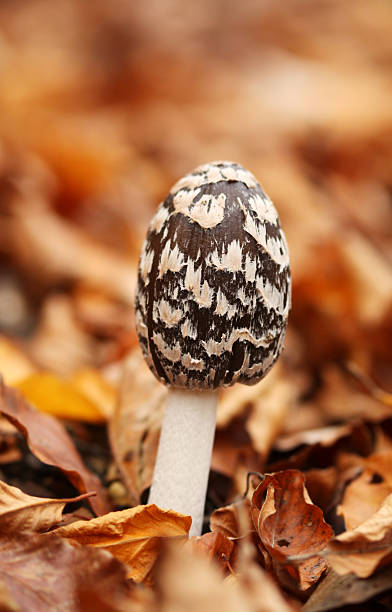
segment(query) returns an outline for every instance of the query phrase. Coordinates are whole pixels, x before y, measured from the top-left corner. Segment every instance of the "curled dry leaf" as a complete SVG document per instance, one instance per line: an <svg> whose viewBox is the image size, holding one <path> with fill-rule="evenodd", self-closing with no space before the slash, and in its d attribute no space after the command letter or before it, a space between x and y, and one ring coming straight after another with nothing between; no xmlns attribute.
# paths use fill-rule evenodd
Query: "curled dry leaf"
<svg viewBox="0 0 392 612"><path fill-rule="evenodd" d="M113 416L109 422L109 434L111 447L118 467L130 494L132 503L139 503L141 494L147 487L151 485L159 439L160 428L163 414L163 406L166 395L166 390L163 385L159 384L146 365L139 349L134 349L125 364L123 379L120 387L119 398Z"/></svg>
<svg viewBox="0 0 392 612"><path fill-rule="evenodd" d="M55 466L62 470L76 488L82 493L95 492L96 496L88 500L93 510L98 514L104 514L110 509L104 492L98 477L88 470L84 464L71 439L62 424L53 417L38 412L24 399L18 391L9 387L1 381L0 386L0 411L24 436L33 454L45 463Z"/></svg>
<svg viewBox="0 0 392 612"><path fill-rule="evenodd" d="M24 531L36 532L45 531L60 523L62 519L62 512L66 504L84 499L88 494L69 499L60 499L42 498L28 495L19 489L0 481L0 534L7 535Z"/></svg>
<svg viewBox="0 0 392 612"><path fill-rule="evenodd" d="M342 533L331 540L322 552L323 556L338 574L342 575L353 573L362 579L370 576L380 567L392 562L392 493L385 500L378 511L366 521L354 529Z"/></svg>
<svg viewBox="0 0 392 612"><path fill-rule="evenodd" d="M108 596L115 600L116 596L126 589L126 569L121 563L106 552L83 547L75 548L66 541L53 535L44 535L30 534L28 538L24 536L0 539L0 571L1 577L0 588L4 585L13 604L12 608L3 608L7 610L29 610L29 612L41 612L46 609L55 612L62 612L67 609L77 612L81 612L78 599L78 591L82 586L93 585L96 592Z"/></svg>
<svg viewBox="0 0 392 612"><path fill-rule="evenodd" d="M193 551L200 552L206 555L211 560L213 559L217 561L220 566L224 569L230 569L229 563L233 551L234 545L233 541L226 536L219 532L209 532L197 537L192 537L189 542L189 543Z"/></svg>
<svg viewBox="0 0 392 612"><path fill-rule="evenodd" d="M189 531L191 523L191 517L182 515L170 510L163 510L151 503L150 505L140 506L117 512L112 512L89 521L79 521L57 529L55 533L80 544L106 549L129 566L129 577L138 582L143 581L150 572L157 559L162 538L185 538Z"/></svg>
<svg viewBox="0 0 392 612"><path fill-rule="evenodd" d="M281 581L288 586L293 586L293 581L297 582L300 590L304 591L317 582L327 566L326 562L317 554L333 536L333 532L330 526L324 521L321 509L312 504L305 487L305 479L302 473L296 470L287 470L264 476L264 480L258 485L252 497L251 508L252 519L262 545L262 549L267 565L272 565ZM309 558L298 564L289 559L292 555L299 555L303 553L316 553Z"/></svg>

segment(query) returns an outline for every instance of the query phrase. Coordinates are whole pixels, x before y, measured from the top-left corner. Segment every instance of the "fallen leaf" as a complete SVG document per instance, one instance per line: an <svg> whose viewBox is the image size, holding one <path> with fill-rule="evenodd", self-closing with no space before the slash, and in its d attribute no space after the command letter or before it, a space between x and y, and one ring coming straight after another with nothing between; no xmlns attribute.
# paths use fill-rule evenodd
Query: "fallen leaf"
<svg viewBox="0 0 392 612"><path fill-rule="evenodd" d="M312 504L305 487L305 476L297 470L287 470L266 475L253 494L251 505L251 512L254 526L259 536L263 549L266 563L273 566L280 580L289 584L294 580L298 582L299 590L304 591L317 582L327 567L326 561L316 554L297 565L288 557L305 553L318 553L333 536L332 528L324 521L321 509Z"/></svg>
<svg viewBox="0 0 392 612"><path fill-rule="evenodd" d="M61 523L64 506L68 503L79 501L86 498L88 494L68 499L60 499L42 498L28 495L19 489L0 481L0 534L7 535L23 531L37 532L42 531L46 531L52 527Z"/></svg>
<svg viewBox="0 0 392 612"><path fill-rule="evenodd" d="M134 349L128 358L124 366L123 379L120 385L119 398L113 416L109 422L109 432L110 442L114 457L131 497L130 501L135 504L139 503L141 493L151 485L159 439L164 403L167 391L153 376L144 362L140 349Z"/></svg>
<svg viewBox="0 0 392 612"><path fill-rule="evenodd" d="M366 458L358 457L356 459L357 466L362 469L362 473L356 478L349 483L345 489L342 503L338 506L337 513L343 517L345 522L346 530L350 530L355 528L368 519L375 513L376 513L387 496L392 493L392 451L385 451L387 452L375 453Z"/></svg>
<svg viewBox="0 0 392 612"><path fill-rule="evenodd" d="M213 512L210 518L210 525L211 531L221 533L221 534L231 538L238 538L249 534L253 529L252 519L250 513L250 503L248 499L246 499L233 503L229 505L218 508Z"/></svg>
<svg viewBox="0 0 392 612"><path fill-rule="evenodd" d="M84 464L71 439L62 424L53 417L36 411L21 395L18 391L7 386L1 381L0 390L0 411L24 436L32 452L43 462L57 467L63 471L72 483L81 493L96 492L96 497L89 499L90 505L97 514L104 514L110 509L98 477L88 470Z"/></svg>
<svg viewBox="0 0 392 612"><path fill-rule="evenodd" d="M392 493L384 501L379 510L358 527L340 534L330 541L322 552L323 556L338 574L344 575L352 573L361 578L366 578L370 576L380 567L392 561Z"/></svg>
<svg viewBox="0 0 392 612"><path fill-rule="evenodd" d="M125 578L126 572L125 566L106 552L84 547L75 548L66 541L56 536L30 534L11 538L3 537L0 541L0 571L2 582L6 587L14 606L11 610L29 610L29 612L40 612L47 610L62 612L67 609L77 612L82 612L78 600L78 592L80 587L94 584L95 590L106 595L111 594L113 599L126 588Z"/></svg>
<svg viewBox="0 0 392 612"><path fill-rule="evenodd" d="M359 603L366 601L378 594L392 588L392 574L390 568L386 568L381 570L366 580L351 574L342 576L331 570L328 574L316 588L301 610L304 612L321 612L325 610L339 609L347 605Z"/></svg>
<svg viewBox="0 0 392 612"><path fill-rule="evenodd" d="M150 572L157 559L162 538L185 538L189 531L191 523L191 517L182 515L172 511L163 510L153 504L144 506L140 505L126 510L109 513L103 516L86 521L78 521L55 530L56 534L69 539L80 544L106 549L130 567L129 576L137 582L143 581Z"/></svg>
<svg viewBox="0 0 392 612"><path fill-rule="evenodd" d="M85 394L80 392L76 385L57 376L48 372L37 372L22 380L15 385L23 394L39 411L64 419L72 419L85 422L96 423L103 422L105 419L95 403L88 398Z"/></svg>
<svg viewBox="0 0 392 612"><path fill-rule="evenodd" d="M199 552L205 554L210 560L214 559L223 569L230 569L229 563L233 551L234 545L233 541L226 536L219 532L212 533L211 531L198 537L193 537L190 539L189 544L193 551Z"/></svg>

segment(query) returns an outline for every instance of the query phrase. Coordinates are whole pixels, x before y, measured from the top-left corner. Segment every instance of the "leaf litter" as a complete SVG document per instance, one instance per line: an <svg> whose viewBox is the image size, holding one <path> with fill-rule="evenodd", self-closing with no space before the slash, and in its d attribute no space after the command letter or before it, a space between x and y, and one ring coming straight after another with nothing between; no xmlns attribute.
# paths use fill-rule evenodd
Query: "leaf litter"
<svg viewBox="0 0 392 612"><path fill-rule="evenodd" d="M0 395L0 608L7 610L184 611L221 609L255 612L337 609L356 604L362 610L391 609L392 566L392 411L391 407L392 263L391 204L392 143L390 6L384 2L327 3L290 0L283 11L278 3L229 3L227 11L203 0L187 12L179 1L130 6L118 1L82 6L74 0L59 0L53 12L48 0L35 0L16 9L11 2L0 6L3 89L0 94L0 372L3 378ZM150 217L175 180L194 166L212 159L235 159L252 170L276 203L289 244L293 277L292 311L283 356L265 380L255 387L238 386L222 391L205 513L205 534L188 542L189 518L147 505L166 392L145 367L136 343L133 307L138 255Z"/></svg>

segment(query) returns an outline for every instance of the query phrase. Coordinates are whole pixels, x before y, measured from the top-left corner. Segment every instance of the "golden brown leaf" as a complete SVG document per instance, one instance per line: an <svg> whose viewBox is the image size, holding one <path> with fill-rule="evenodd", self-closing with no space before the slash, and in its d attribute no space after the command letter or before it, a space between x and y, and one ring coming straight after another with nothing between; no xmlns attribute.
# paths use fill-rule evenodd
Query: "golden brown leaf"
<svg viewBox="0 0 392 612"><path fill-rule="evenodd" d="M150 572L155 563L158 556L160 544L163 538L186 538L191 524L191 517L182 515L170 510L163 510L152 504L145 506L140 506L117 512L113 512L89 521L79 521L57 529L56 534L70 539L81 544L106 549L129 566L129 576L137 582L143 581Z"/></svg>

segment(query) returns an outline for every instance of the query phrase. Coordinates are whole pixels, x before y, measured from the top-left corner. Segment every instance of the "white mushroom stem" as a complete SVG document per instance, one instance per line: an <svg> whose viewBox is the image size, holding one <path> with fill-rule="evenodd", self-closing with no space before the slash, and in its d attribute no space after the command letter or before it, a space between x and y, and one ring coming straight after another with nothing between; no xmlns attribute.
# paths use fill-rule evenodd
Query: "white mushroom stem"
<svg viewBox="0 0 392 612"><path fill-rule="evenodd" d="M211 456L215 432L218 391L193 391L169 388L151 489L148 501L162 508L174 510L192 517L191 536L201 535Z"/></svg>

